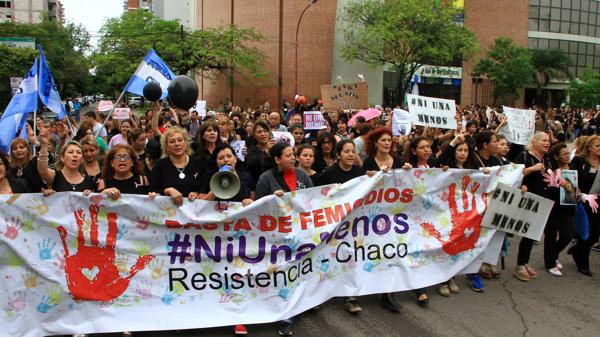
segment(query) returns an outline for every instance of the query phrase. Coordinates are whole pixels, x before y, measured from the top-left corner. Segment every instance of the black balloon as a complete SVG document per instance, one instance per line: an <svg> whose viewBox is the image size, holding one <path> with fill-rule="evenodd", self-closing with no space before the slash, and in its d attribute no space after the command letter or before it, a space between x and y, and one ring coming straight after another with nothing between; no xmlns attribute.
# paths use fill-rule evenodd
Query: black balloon
<svg viewBox="0 0 600 337"><path fill-rule="evenodd" d="M195 105L199 94L198 87L195 81L189 77L184 75L179 75L174 78L170 83L168 89L169 99L172 104L176 107L180 109L187 110Z"/></svg>
<svg viewBox="0 0 600 337"><path fill-rule="evenodd" d="M146 84L143 89L143 95L147 100L152 101L152 102L157 101L161 98L162 94L162 90L159 84L156 82L151 81Z"/></svg>

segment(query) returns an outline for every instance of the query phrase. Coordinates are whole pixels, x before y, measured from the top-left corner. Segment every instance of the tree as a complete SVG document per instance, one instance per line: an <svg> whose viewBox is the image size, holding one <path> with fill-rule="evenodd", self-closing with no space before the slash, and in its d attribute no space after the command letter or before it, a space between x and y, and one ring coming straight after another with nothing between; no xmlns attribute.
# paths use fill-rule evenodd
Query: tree
<svg viewBox="0 0 600 337"><path fill-rule="evenodd" d="M100 86L104 83L103 92L109 93L121 91L149 49L153 48L176 74L186 74L193 70L200 71L202 77L215 78L223 74L229 74L233 71L248 77L252 81L259 81L267 75L263 70L263 63L266 57L261 50L253 46L263 41L264 37L252 29L243 29L235 26L231 26L193 31L184 28L175 20L162 20L149 11L140 9L132 12L126 12L119 18L108 19L102 28L99 46L93 56L95 75L95 85Z"/></svg>
<svg viewBox="0 0 600 337"><path fill-rule="evenodd" d="M493 105L500 98L506 98L510 96L517 98L519 97L518 90L531 82L531 80L535 73L531 61L531 52L526 48L515 45L512 39L504 37L500 37L495 40L494 44L487 53L487 57L480 59L473 71L473 76L486 76L494 82L494 87L493 94L494 100Z"/></svg>
<svg viewBox="0 0 600 337"><path fill-rule="evenodd" d="M403 98L414 72L423 64L440 65L459 64L478 48L473 32L453 21L460 12L450 4L433 0L351 0L341 12L340 20L345 24L343 30L345 44L341 49L342 56L348 61L359 60L375 66L391 66L399 76L396 86L396 97Z"/></svg>
<svg viewBox="0 0 600 337"><path fill-rule="evenodd" d="M56 22L49 20L47 16L43 16L41 22L37 24L25 24L10 22L0 23L0 30L3 36L12 37L34 37L37 44L41 45L43 49L54 78L58 86L61 97L73 96L78 93L85 93L90 81L89 74L89 63L85 55L92 48L89 43L90 35L81 25L67 24L63 27ZM27 69L24 73L10 76L21 76L28 71L33 61L26 58L9 60L2 58L0 62L0 68L15 67L14 62ZM8 95L8 92L1 91L1 95Z"/></svg>
<svg viewBox="0 0 600 337"><path fill-rule="evenodd" d="M570 106L577 108L592 108L599 104L600 104L600 73L596 72L590 67L588 67L579 79L575 79L571 80L570 85L567 91L570 97Z"/></svg>
<svg viewBox="0 0 600 337"><path fill-rule="evenodd" d="M14 48L1 45L0 46L0 112L2 112L8 104L12 97L10 83L10 77L24 77L30 70L37 55L36 50L25 48Z"/></svg>
<svg viewBox="0 0 600 337"><path fill-rule="evenodd" d="M572 75L569 70L571 60L566 52L561 49L531 49L531 61L534 71L534 78L536 85L536 100L539 106L542 101L542 88L546 86L550 81L550 79L570 79Z"/></svg>

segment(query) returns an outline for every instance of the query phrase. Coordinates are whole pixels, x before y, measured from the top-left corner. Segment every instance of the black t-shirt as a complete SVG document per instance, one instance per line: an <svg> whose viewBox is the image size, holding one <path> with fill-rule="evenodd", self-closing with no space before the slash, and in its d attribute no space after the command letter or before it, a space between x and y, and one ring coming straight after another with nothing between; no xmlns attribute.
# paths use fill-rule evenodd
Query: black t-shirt
<svg viewBox="0 0 600 337"><path fill-rule="evenodd" d="M369 156L364 160L362 168L363 172L370 171L380 171L380 167L379 166L375 160L374 157ZM391 169L394 169L401 168L403 164L401 160L400 161L397 157L393 157L393 163Z"/></svg>
<svg viewBox="0 0 600 337"><path fill-rule="evenodd" d="M251 192L256 191L256 184L252 177L245 171L236 169L236 172L240 181L240 189L238 193L233 197L225 201L241 202L246 199L251 197ZM212 172L214 173L207 175L207 179L205 179L200 189L200 193L210 193L210 180L216 172ZM222 199L216 198L214 199L218 201Z"/></svg>
<svg viewBox="0 0 600 337"><path fill-rule="evenodd" d="M260 149L256 146L252 146L248 148L248 152L245 163L246 165L246 171L250 174L254 181L258 181L261 174L265 171L264 167L268 157L268 154L264 151Z"/></svg>
<svg viewBox="0 0 600 337"><path fill-rule="evenodd" d="M127 179L121 180L115 179L105 180L105 188L115 188L119 190L123 194L134 194L143 195L148 194L149 190L149 186L147 184L147 180L142 178L142 176L135 174L133 176Z"/></svg>
<svg viewBox="0 0 600 337"><path fill-rule="evenodd" d="M480 156L479 153L475 152L474 154L475 158L475 163L473 163L477 166L476 168L498 166L502 165L500 159L495 156L491 155L490 155L488 159L486 159Z"/></svg>
<svg viewBox="0 0 600 337"><path fill-rule="evenodd" d="M543 180L543 176L541 171L535 171L524 177L522 185L527 186L527 191L543 197L547 197L547 186ZM524 151L515 158L515 163L520 164L524 164L526 168L532 167L539 163L543 163L546 168L552 167L547 157L548 156L544 156L541 162L539 159L529 152Z"/></svg>
<svg viewBox="0 0 600 337"><path fill-rule="evenodd" d="M358 165L353 165L351 169L347 171L343 170L338 164L334 164L323 172L317 180L316 186L319 186L336 183L342 184L350 180L363 175L363 171Z"/></svg>
<svg viewBox="0 0 600 337"><path fill-rule="evenodd" d="M86 175L81 183L77 184L72 184L68 182L60 170L56 170L55 173L55 177L53 182L52 189L57 192L82 192L86 190L97 191L97 187L92 176Z"/></svg>
<svg viewBox="0 0 600 337"><path fill-rule="evenodd" d="M190 156L188 163L182 172L186 176L182 179L179 178L180 173L178 169L174 166L169 157L159 159L153 167L150 177L150 191L163 194L166 188L174 188L178 191L186 198L190 192L198 192L206 173L206 162L195 156Z"/></svg>
<svg viewBox="0 0 600 337"><path fill-rule="evenodd" d="M9 184L13 194L25 193L29 193L31 192L29 188L25 179L15 178L9 178L8 181Z"/></svg>
<svg viewBox="0 0 600 337"><path fill-rule="evenodd" d="M582 194L583 193L588 194L592 186L598 171L598 169L593 168L584 158L579 156L575 156L572 161L571 165L574 169L578 171L578 187Z"/></svg>
<svg viewBox="0 0 600 337"><path fill-rule="evenodd" d="M33 157L27 164L23 169L11 169L12 176L23 179L26 181L29 191L34 193L41 192L42 187L46 187L46 185L40 176L37 170L37 157Z"/></svg>

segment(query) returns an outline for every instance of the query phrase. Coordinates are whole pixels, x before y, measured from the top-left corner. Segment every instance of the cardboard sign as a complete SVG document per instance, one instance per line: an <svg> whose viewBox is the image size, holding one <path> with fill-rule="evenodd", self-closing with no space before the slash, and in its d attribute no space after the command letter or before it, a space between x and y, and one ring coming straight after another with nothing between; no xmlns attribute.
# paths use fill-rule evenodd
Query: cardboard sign
<svg viewBox="0 0 600 337"><path fill-rule="evenodd" d="M321 85L321 94L324 108L329 109L362 109L368 107L368 86L366 82L360 82L358 83L354 83L335 85Z"/></svg>
<svg viewBox="0 0 600 337"><path fill-rule="evenodd" d="M481 223L482 226L525 237L538 241L541 239L545 226L554 202L550 200L529 192L523 194L520 189L507 185L499 183L496 190L490 195L491 201Z"/></svg>
<svg viewBox="0 0 600 337"><path fill-rule="evenodd" d="M325 119L320 111L305 111L304 114L304 129L307 130L317 130L326 129Z"/></svg>
<svg viewBox="0 0 600 337"><path fill-rule="evenodd" d="M130 117L130 108L118 108L114 109L112 116L113 119L122 120L129 119Z"/></svg>
<svg viewBox="0 0 600 337"><path fill-rule="evenodd" d="M456 105L454 100L452 100L407 94L408 107L412 121L416 125L431 127L436 127L446 129L457 129L457 123L455 119L456 111Z"/></svg>
<svg viewBox="0 0 600 337"><path fill-rule="evenodd" d="M394 136L405 135L410 134L411 130L411 120L409 112L402 109L397 108L393 110L392 117L392 132Z"/></svg>
<svg viewBox="0 0 600 337"><path fill-rule="evenodd" d="M232 141L230 144L233 148L235 151L236 156L242 161L245 161L245 157L243 153L243 150L246 145L244 140L235 140L237 141Z"/></svg>
<svg viewBox="0 0 600 337"><path fill-rule="evenodd" d="M285 142L289 144L290 146L294 147L295 145L295 141L293 136L290 132L276 131L272 131L273 137L275 143L281 142Z"/></svg>
<svg viewBox="0 0 600 337"><path fill-rule="evenodd" d="M523 145L527 145L532 138L535 132L535 118L536 112L533 110L520 109L503 106L503 112L507 119L506 127L501 128L501 133L512 143Z"/></svg>

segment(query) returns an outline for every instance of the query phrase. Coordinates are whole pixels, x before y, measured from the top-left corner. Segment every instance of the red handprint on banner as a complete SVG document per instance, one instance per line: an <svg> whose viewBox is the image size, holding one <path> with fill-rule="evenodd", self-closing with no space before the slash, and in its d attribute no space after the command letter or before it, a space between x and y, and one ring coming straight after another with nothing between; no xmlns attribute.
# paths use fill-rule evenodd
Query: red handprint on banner
<svg viewBox="0 0 600 337"><path fill-rule="evenodd" d="M65 271L68 287L72 297L76 300L99 301L110 301L120 296L127 288L131 279L149 263L155 257L151 255L140 256L126 277L121 277L115 262L115 247L118 230L116 220L118 216L114 213L108 213L108 232L105 246L100 248L98 240L98 206L94 204L89 207L91 222L90 237L91 245L86 246L83 231L83 225L85 217L83 209L77 209L74 214L78 230L78 245L77 252L73 255L69 255L69 250L66 241L67 231L62 225L57 228L63 245L65 257ZM96 275L92 277L88 274L96 270Z"/></svg>
<svg viewBox="0 0 600 337"><path fill-rule="evenodd" d="M443 240L438 230L430 223L421 223L421 227L438 240L442 245L443 250L450 255L457 255L463 252L474 248L480 235L480 226L483 215L477 210L476 193L480 186L478 182L473 183L470 191L472 196L471 200L471 209L468 211L468 194L467 190L471 179L465 175L462 180L462 195L463 211L459 212L456 201L456 184L452 183L449 187L448 203L450 207L452 228L449 237L447 241ZM482 192L481 197L484 204L487 204L487 195Z"/></svg>

